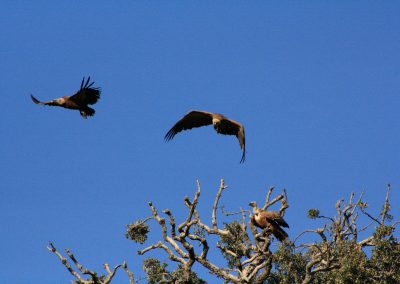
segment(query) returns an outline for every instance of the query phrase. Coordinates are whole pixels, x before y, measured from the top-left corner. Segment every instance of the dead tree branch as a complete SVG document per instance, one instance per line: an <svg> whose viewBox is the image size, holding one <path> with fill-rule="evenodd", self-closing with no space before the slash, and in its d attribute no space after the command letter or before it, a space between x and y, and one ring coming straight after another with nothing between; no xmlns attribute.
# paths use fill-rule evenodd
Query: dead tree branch
<svg viewBox="0 0 400 284"><path fill-rule="evenodd" d="M131 284L135 283L134 282L133 273L130 271L128 269L125 261L121 264L116 265L112 270L106 262L103 265L107 273L107 274L103 275L99 275L94 271L86 268L78 262L72 252L68 249L66 249L66 252L71 261L73 262L80 272L81 274L89 276L89 279L85 279L77 272L73 269L66 258L62 256L62 255L55 247L50 241L47 249L55 254L59 258L61 262L74 277L76 278L75 283L84 284L109 284L112 280L116 273L118 269L122 266L128 274L129 279Z"/></svg>
<svg viewBox="0 0 400 284"><path fill-rule="evenodd" d="M169 223L169 233L165 218L161 217L153 204L149 203L153 218L157 221L161 228L162 234L162 240L155 244L149 246L138 252L140 254L144 254L155 249L163 249L171 260L180 264L188 274L195 262L199 263L213 274L231 283L252 283L257 280L260 283L269 276L271 269L272 257L269 248L271 242L268 229L258 233L256 228L250 224L250 230L255 240L255 245L251 240L248 234L246 217L248 211L241 208L238 213L242 216L240 223L225 224L223 228L219 226L217 218L217 210L223 191L228 188L225 184L222 178L215 197L211 211L211 226L201 220L197 207L199 200L201 190L199 181L197 181L197 190L192 200L187 197L184 198L184 203L188 209L188 213L184 221L177 226L172 211L166 208L163 212L166 216ZM219 266L211 261L207 256L210 248L208 241L204 236L197 234L194 225L208 234L218 236L221 241L216 245L227 258L232 260L233 268ZM271 206L281 200L281 206L280 213L283 214L288 205L286 201L286 191L282 194L270 201L273 188L270 188L266 201L266 207ZM196 243L203 248L199 251L195 251ZM229 242L235 242L236 246L230 246Z"/></svg>

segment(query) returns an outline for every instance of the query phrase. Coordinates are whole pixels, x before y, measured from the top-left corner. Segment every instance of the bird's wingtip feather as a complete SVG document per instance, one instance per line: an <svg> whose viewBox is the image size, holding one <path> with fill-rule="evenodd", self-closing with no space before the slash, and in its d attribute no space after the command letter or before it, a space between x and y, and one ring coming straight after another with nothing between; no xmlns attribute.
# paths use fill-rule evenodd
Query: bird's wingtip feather
<svg viewBox="0 0 400 284"><path fill-rule="evenodd" d="M164 140L167 142L171 140L172 140L176 133L172 130L174 129L171 129L171 131L170 129L164 137Z"/></svg>
<svg viewBox="0 0 400 284"><path fill-rule="evenodd" d="M32 101L36 104L40 104L40 101L37 99L31 94L30 96L31 96Z"/></svg>
<svg viewBox="0 0 400 284"><path fill-rule="evenodd" d="M245 161L245 152L243 152L242 157L240 161L240 163L244 163Z"/></svg>

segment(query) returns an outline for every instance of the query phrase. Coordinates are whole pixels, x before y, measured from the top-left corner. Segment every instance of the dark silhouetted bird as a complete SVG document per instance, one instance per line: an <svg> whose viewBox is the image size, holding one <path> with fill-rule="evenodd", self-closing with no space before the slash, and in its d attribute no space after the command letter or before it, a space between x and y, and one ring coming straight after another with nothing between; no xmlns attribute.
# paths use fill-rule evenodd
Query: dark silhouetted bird
<svg viewBox="0 0 400 284"><path fill-rule="evenodd" d="M257 207L254 201L249 204L252 208L253 206L253 211L254 215L250 216L251 222L256 226L263 229L267 228L271 230L272 234L281 242L288 238L288 234L280 226L289 228L289 226L280 214L279 212L271 211L267 211Z"/></svg>
<svg viewBox="0 0 400 284"><path fill-rule="evenodd" d="M31 94L32 101L36 104L38 104L63 107L69 109L79 110L82 117L87 119L87 116L92 116L95 114L95 110L87 106L92 105L96 103L100 97L101 89L92 86L94 82L89 83L90 81L90 77L88 77L85 83L85 78L82 79L81 86L78 92L71 96L66 96L49 101L45 102L41 102L32 95Z"/></svg>
<svg viewBox="0 0 400 284"><path fill-rule="evenodd" d="M175 135L183 130L186 130L198 127L200 127L212 124L217 133L227 135L235 135L239 142L240 146L243 151L241 160L240 161L241 163L245 161L245 139L244 126L240 123L236 121L229 119L223 115L209 112L205 111L194 110L189 112L174 125L167 133L164 138L167 142L174 138Z"/></svg>

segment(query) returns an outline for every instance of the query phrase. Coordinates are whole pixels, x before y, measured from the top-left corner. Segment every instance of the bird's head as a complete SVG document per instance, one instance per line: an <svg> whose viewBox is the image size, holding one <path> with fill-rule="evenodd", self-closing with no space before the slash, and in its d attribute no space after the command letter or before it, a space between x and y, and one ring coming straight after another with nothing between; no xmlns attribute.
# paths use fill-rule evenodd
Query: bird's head
<svg viewBox="0 0 400 284"><path fill-rule="evenodd" d="M216 131L218 132L219 130L220 120L216 118L213 118L212 121L213 126Z"/></svg>
<svg viewBox="0 0 400 284"><path fill-rule="evenodd" d="M251 208L256 208L257 206L255 201L253 201L249 203L249 206L253 207Z"/></svg>
<svg viewBox="0 0 400 284"><path fill-rule="evenodd" d="M63 97L62 98L58 98L52 101L55 103L59 105L61 105L65 104L66 99Z"/></svg>
<svg viewBox="0 0 400 284"><path fill-rule="evenodd" d="M214 117L212 119L212 124L215 126L219 124L220 120Z"/></svg>

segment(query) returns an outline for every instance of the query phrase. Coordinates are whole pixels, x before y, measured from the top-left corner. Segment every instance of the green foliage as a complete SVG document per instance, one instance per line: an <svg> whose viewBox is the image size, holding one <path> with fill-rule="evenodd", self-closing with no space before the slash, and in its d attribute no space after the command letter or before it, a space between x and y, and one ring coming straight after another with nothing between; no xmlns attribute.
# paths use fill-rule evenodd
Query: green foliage
<svg viewBox="0 0 400 284"><path fill-rule="evenodd" d="M126 227L127 227L125 235L126 238L138 243L142 244L146 241L148 232L149 232L149 227L146 223L141 220L139 220L135 222L127 225Z"/></svg>
<svg viewBox="0 0 400 284"><path fill-rule="evenodd" d="M230 232L230 234L226 235L220 237L220 241L219 245L224 256L226 260L227 258L229 268L233 268L238 266L241 258L246 255L248 255L244 241L247 236L247 234L243 229L240 223L236 221L231 222L233 223L224 223L224 229ZM226 249L232 252L238 257L235 257L228 253L226 253Z"/></svg>
<svg viewBox="0 0 400 284"><path fill-rule="evenodd" d="M276 284L280 283L284 284L295 283L299 283L304 276L307 260L305 256L296 250L294 244L289 242L284 242L279 246L278 250L274 252L273 257L273 266L274 268L267 283L272 283Z"/></svg>
<svg viewBox="0 0 400 284"><path fill-rule="evenodd" d="M371 276L368 269L368 259L366 255L358 244L352 240L348 240L344 241L339 241L336 243L332 243L330 252L326 254L326 259L330 258L333 259L333 263L338 267L335 269L329 269L316 274L315 281L317 283L370 283L370 278Z"/></svg>
<svg viewBox="0 0 400 284"><path fill-rule="evenodd" d="M310 249L304 253L299 253L291 243L283 243L273 255L273 270L269 278L265 283L271 284L286 283L301 283L305 275L305 270L307 262L324 249L328 249L325 257L333 260L334 268L323 270L315 274L312 283L330 284L375 283L400 283L400 245L397 240L393 235L393 231L391 226L380 226L376 228L375 237L375 246L370 257L362 250L361 246L352 240L348 240L329 243L319 243L319 249Z"/></svg>
<svg viewBox="0 0 400 284"><path fill-rule="evenodd" d="M381 213L381 215L383 215L385 220L390 222L391 221L393 220L393 216L390 214L389 213L391 207L390 203L386 202L385 203L383 206Z"/></svg>
<svg viewBox="0 0 400 284"><path fill-rule="evenodd" d="M165 280L169 278L169 273L166 269L167 265L166 263L161 263L158 259L152 258L148 258L144 260L143 265L143 269L147 275L148 281L149 284L153 284L158 283L162 280L164 279Z"/></svg>
<svg viewBox="0 0 400 284"><path fill-rule="evenodd" d="M193 230L193 234L201 238L206 238L208 235L207 231L196 224L195 224L192 226Z"/></svg>
<svg viewBox="0 0 400 284"><path fill-rule="evenodd" d="M152 258L146 258L143 263L143 269L147 275L147 280L149 284L154 284L162 282L165 282L178 284L182 283L189 284L205 284L206 282L197 276L196 272L190 271L185 271L182 266L178 265L174 271L169 271L166 269L168 265L165 262L161 263L158 259Z"/></svg>
<svg viewBox="0 0 400 284"><path fill-rule="evenodd" d="M171 272L171 276L174 281L173 283L179 284L177 283L194 284L204 284L206 283L203 279L199 278L195 272L191 271L189 273L184 270L181 266L177 266L179 267L174 271Z"/></svg>
<svg viewBox="0 0 400 284"><path fill-rule="evenodd" d="M309 209L308 214L308 218L314 219L318 218L320 213L319 209L313 208L315 209Z"/></svg>
<svg viewBox="0 0 400 284"><path fill-rule="evenodd" d="M375 239L379 241L380 240L388 239L393 238L393 227L389 226L386 226L382 225L377 227L373 235Z"/></svg>
<svg viewBox="0 0 400 284"><path fill-rule="evenodd" d="M400 283L400 245L398 241L393 234L394 231L392 227L386 226L378 226L374 234L375 244L370 261L370 266L373 268L371 272L373 279L378 283Z"/></svg>
<svg viewBox="0 0 400 284"><path fill-rule="evenodd" d="M365 209L369 206L368 205L367 203L360 200L357 204L358 207L364 209Z"/></svg>

